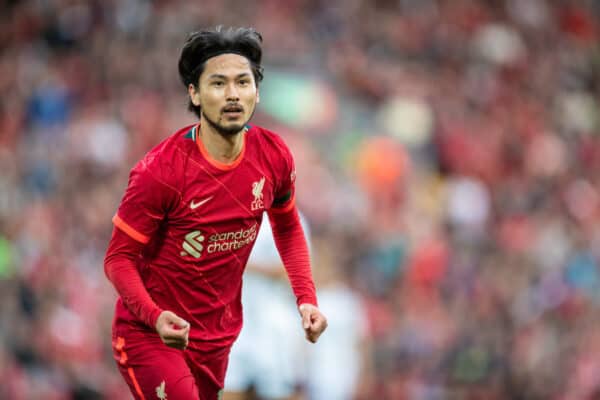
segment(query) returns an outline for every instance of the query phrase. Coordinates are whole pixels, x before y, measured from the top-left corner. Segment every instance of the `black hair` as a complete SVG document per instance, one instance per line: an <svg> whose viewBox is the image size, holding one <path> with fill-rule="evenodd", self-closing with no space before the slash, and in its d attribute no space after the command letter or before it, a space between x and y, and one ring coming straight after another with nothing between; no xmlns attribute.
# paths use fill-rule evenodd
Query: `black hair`
<svg viewBox="0 0 600 400"><path fill-rule="evenodd" d="M182 49L178 65L180 77L186 88L191 84L197 87L201 75L208 59L221 54L230 53L238 54L245 57L250 63L253 75L257 86L263 78L263 69L261 65L262 55L262 35L252 28L225 28L218 26L211 30L203 30L190 33ZM201 114L201 107L193 104L190 98L188 108L200 118Z"/></svg>

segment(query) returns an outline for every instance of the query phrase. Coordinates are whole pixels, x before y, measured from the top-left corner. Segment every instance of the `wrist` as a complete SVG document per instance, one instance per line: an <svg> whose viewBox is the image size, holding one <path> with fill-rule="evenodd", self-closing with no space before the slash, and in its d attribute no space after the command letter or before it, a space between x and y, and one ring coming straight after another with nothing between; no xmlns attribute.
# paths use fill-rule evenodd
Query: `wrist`
<svg viewBox="0 0 600 400"><path fill-rule="evenodd" d="M302 296L297 299L297 306L299 307L304 304L308 304L318 308L318 303L316 297L308 295L304 295L306 296Z"/></svg>
<svg viewBox="0 0 600 400"><path fill-rule="evenodd" d="M160 315L164 310L161 309L157 307L151 311L148 316L147 324L154 329L156 329L156 325L159 317Z"/></svg>

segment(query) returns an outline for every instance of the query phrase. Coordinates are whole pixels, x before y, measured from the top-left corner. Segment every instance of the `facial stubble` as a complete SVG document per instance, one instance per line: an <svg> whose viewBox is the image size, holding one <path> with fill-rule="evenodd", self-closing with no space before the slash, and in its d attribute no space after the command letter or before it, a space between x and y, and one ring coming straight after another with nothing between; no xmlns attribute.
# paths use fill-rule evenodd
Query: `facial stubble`
<svg viewBox="0 0 600 400"><path fill-rule="evenodd" d="M212 120L203 110L201 113L204 118L208 123L216 132L225 137L233 136L237 134L242 131L244 127L253 116L256 109L255 106L249 118L245 120L242 124L238 125L234 125L229 127L225 127L217 121ZM221 119L224 117L221 113Z"/></svg>

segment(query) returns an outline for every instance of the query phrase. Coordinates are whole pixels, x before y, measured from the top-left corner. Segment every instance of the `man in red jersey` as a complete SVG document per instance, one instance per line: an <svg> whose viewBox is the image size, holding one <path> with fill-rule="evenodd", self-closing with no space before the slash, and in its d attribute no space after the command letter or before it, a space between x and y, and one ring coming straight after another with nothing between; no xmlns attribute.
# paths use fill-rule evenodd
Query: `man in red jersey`
<svg viewBox="0 0 600 400"><path fill-rule="evenodd" d="M263 211L267 211L277 247L288 274L298 304L302 326L309 341L315 342L327 325L326 317L318 310L307 246L294 201L295 168L291 153L279 136L261 127L247 125L258 102L258 84L262 78L260 33L248 28L217 29L192 33L184 45L179 62L179 72L190 98L189 108L199 117L199 123L177 131L153 149L132 169L127 189L113 221L115 226L105 259L105 272L120 296L117 302L113 327L113 350L119 369L136 399L217 399L222 390L230 347L240 332L242 322L241 293L242 274L261 223Z"/></svg>

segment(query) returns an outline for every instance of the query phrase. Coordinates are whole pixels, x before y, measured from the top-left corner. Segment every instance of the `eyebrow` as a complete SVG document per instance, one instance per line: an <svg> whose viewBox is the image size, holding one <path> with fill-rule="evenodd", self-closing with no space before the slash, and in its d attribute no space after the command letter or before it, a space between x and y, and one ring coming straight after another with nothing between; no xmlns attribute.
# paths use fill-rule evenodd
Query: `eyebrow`
<svg viewBox="0 0 600 400"><path fill-rule="evenodd" d="M228 79L228 76L221 74L212 74L207 78L210 79ZM234 77L237 79L244 77L249 76L251 75L247 72L243 72L245 73L241 73Z"/></svg>

